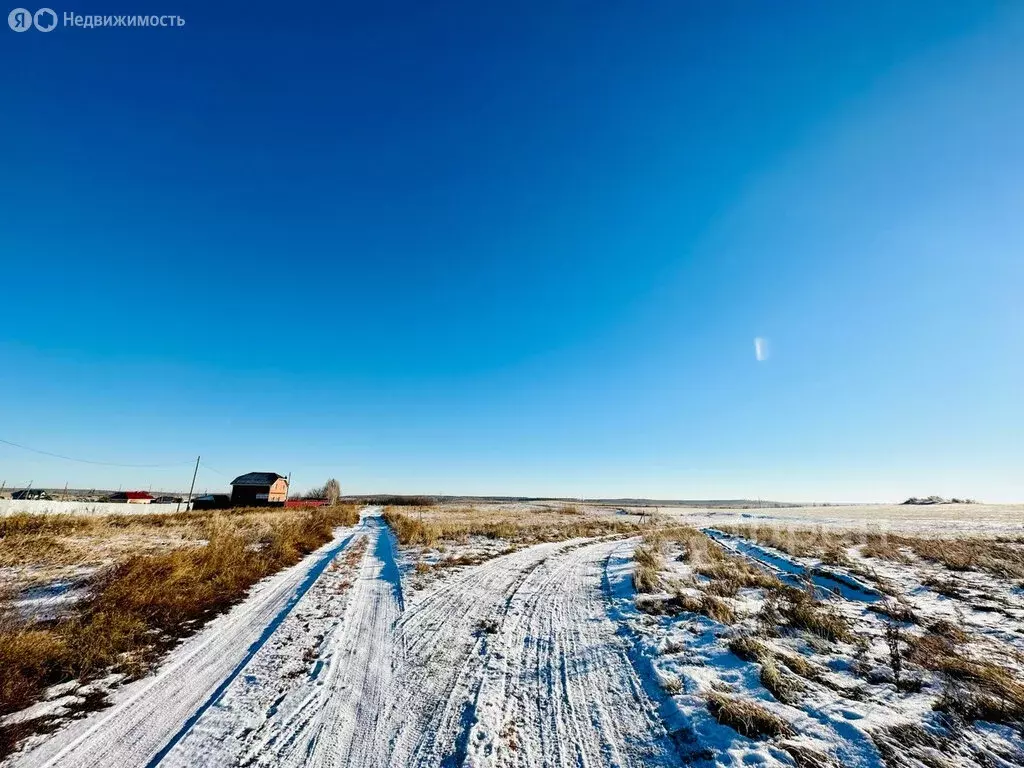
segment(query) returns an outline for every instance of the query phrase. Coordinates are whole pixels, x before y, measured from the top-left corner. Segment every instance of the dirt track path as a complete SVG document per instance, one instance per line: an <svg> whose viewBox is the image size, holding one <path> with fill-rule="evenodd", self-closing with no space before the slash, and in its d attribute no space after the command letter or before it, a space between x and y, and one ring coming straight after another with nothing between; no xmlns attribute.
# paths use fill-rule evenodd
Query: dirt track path
<svg viewBox="0 0 1024 768"><path fill-rule="evenodd" d="M627 656L627 647L608 616L601 585L606 559L619 542L599 542L573 548L531 572L515 593L486 664L475 703L475 723L468 739L468 766L664 766L678 763L673 747Z"/></svg>

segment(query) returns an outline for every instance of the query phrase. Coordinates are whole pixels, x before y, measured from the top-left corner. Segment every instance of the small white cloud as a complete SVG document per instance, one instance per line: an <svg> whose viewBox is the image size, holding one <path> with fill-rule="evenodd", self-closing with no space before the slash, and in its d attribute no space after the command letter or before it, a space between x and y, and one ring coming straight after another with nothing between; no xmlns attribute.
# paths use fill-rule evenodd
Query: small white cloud
<svg viewBox="0 0 1024 768"><path fill-rule="evenodd" d="M754 340L755 356L757 361L761 362L767 360L769 353L768 339L761 337L756 337Z"/></svg>

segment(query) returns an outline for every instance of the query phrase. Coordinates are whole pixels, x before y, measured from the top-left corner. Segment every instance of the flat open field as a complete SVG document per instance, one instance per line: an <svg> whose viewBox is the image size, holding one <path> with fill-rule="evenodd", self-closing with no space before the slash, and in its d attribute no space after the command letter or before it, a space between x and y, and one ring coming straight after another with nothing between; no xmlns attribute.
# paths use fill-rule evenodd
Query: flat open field
<svg viewBox="0 0 1024 768"><path fill-rule="evenodd" d="M263 511L74 522L22 516L2 530L0 561L8 594L0 637L2 721L10 766L715 766L1024 766L1024 537L1017 507L829 507L746 510L623 507L541 502L322 510ZM45 632L67 639L121 607L144 626L132 642L87 666L74 653L56 657L33 678L24 663ZM70 596L42 608L30 598L69 578L63 569L79 569ZM23 673L21 699L12 694L17 664ZM138 589L138 573L146 573L150 590ZM169 606L166 594L191 596Z"/></svg>
<svg viewBox="0 0 1024 768"><path fill-rule="evenodd" d="M1024 504L948 504L926 505L843 505L791 507L772 509L734 509L664 506L657 508L658 513L686 523L698 525L712 525L726 522L770 522L774 525L822 526L916 533L928 536L941 536L1019 534L1024 531Z"/></svg>

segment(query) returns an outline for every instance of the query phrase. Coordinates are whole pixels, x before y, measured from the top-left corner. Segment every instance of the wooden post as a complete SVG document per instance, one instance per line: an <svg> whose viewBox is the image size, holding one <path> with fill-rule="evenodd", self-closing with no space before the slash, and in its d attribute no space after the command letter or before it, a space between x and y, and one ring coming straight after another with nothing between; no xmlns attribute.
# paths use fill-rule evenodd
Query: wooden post
<svg viewBox="0 0 1024 768"><path fill-rule="evenodd" d="M186 503L186 511L188 511L189 506L191 502L192 495L194 488L199 465L201 456L197 456L197 458L193 477L188 496ZM180 511L180 501L177 506L176 511Z"/></svg>

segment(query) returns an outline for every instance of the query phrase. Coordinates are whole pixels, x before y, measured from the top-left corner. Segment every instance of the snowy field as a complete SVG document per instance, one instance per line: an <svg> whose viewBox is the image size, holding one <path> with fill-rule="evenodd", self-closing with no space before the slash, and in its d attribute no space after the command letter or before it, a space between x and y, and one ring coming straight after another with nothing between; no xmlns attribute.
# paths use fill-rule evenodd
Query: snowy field
<svg viewBox="0 0 1024 768"><path fill-rule="evenodd" d="M731 509L664 506L657 508L657 513L679 522L703 527L707 525L769 522L773 525L820 526L912 533L932 536L1020 535L1024 530L1024 504L980 504L901 505L849 505L790 507L774 509Z"/></svg>
<svg viewBox="0 0 1024 768"><path fill-rule="evenodd" d="M6 766L423 766L714 766L1024 766L1021 714L1024 703L1024 536L1019 507L838 507L765 510L662 509L641 521L635 510L550 504L392 511L386 523L379 508L366 508L358 525L337 530L332 541L296 565L258 583L243 601L173 649L154 672L134 682L109 681L109 706L29 739ZM1002 536L994 545L942 550L901 537L912 533L956 537ZM72 684L54 690L24 718L73 706L93 689Z"/></svg>

